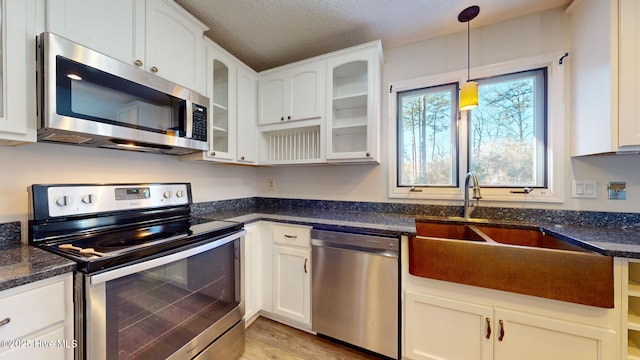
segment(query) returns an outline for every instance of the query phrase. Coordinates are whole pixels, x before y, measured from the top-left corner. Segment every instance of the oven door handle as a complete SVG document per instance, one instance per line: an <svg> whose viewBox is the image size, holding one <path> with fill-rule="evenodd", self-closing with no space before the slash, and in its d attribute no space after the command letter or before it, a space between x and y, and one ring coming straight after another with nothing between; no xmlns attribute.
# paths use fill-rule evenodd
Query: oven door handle
<svg viewBox="0 0 640 360"><path fill-rule="evenodd" d="M226 244L240 238L246 234L246 230L242 230L194 248L175 253L150 260L109 271L102 273L90 276L90 285L95 285L126 276L146 270L190 257Z"/></svg>

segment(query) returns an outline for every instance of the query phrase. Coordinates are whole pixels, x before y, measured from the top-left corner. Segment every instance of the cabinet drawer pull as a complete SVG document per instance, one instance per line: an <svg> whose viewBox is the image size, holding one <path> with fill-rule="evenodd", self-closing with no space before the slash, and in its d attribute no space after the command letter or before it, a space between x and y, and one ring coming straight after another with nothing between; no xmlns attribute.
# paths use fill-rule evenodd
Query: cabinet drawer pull
<svg viewBox="0 0 640 360"><path fill-rule="evenodd" d="M308 258L305 258L304 265L304 270L305 274L308 273L307 268L307 266Z"/></svg>
<svg viewBox="0 0 640 360"><path fill-rule="evenodd" d="M500 328L499 338L498 339L499 341L503 341L504 335L505 335L504 326L503 320L499 320Z"/></svg>
<svg viewBox="0 0 640 360"><path fill-rule="evenodd" d="M487 317L486 320L487 328L486 335L486 339L490 339L491 333L491 322L490 318Z"/></svg>
<svg viewBox="0 0 640 360"><path fill-rule="evenodd" d="M0 321L0 326L3 326L9 323L12 320L8 317Z"/></svg>
<svg viewBox="0 0 640 360"><path fill-rule="evenodd" d="M292 235L284 234L285 238L294 239L295 239L299 236L295 235Z"/></svg>
<svg viewBox="0 0 640 360"><path fill-rule="evenodd" d="M152 66L150 70L152 71L150 72L156 73L160 70L155 66Z"/></svg>

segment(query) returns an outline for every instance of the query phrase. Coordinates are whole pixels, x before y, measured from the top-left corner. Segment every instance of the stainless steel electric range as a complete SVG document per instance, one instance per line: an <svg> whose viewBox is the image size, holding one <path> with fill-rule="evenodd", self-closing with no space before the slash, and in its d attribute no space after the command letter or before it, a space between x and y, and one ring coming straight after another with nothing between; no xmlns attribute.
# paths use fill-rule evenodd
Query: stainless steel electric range
<svg viewBox="0 0 640 360"><path fill-rule="evenodd" d="M102 359L171 358L178 359L207 358L234 359L244 351L244 327L242 307L240 260L240 242L244 235L243 224L224 220L198 220L191 217L192 193L190 183L152 183L148 184L75 184L33 185L28 188L30 209L29 240L31 244L77 261L77 270L74 276L75 330L78 344L76 359Z"/></svg>

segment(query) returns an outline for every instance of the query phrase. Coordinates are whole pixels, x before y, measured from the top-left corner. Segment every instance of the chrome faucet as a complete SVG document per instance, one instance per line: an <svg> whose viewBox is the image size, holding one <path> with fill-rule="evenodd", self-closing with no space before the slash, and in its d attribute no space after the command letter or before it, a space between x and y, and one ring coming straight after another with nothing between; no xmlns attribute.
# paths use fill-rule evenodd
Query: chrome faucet
<svg viewBox="0 0 640 360"><path fill-rule="evenodd" d="M472 213L479 204L479 200L482 198L480 190L480 186L478 180L476 176L473 172L468 172L465 177L464 192L464 218L469 219ZM472 199L476 200L475 204L469 202L469 182L471 178L473 181L473 194Z"/></svg>

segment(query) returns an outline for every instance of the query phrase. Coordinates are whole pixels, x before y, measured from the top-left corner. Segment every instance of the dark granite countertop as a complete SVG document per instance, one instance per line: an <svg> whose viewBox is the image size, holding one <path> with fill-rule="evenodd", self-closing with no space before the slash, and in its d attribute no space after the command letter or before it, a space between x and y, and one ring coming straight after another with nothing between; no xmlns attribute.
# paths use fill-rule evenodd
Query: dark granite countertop
<svg viewBox="0 0 640 360"><path fill-rule="evenodd" d="M74 271L75 267L75 262L54 254L20 242L16 242L9 244L0 244L0 291L66 273Z"/></svg>
<svg viewBox="0 0 640 360"><path fill-rule="evenodd" d="M415 224L416 219L423 221L447 221L443 216L426 216L422 214L401 214L385 212L331 209L323 207L310 208L260 209L251 206L244 208L208 209L193 215L206 221L214 219L240 221L248 224L260 220L312 226L318 229L387 236L413 235L416 231ZM640 258L640 225L633 217L630 226L604 226L600 224L592 226L558 217L556 213L541 210L538 218L540 222L527 222L515 216L509 221L488 221L493 224L541 227L585 248L610 256L633 258ZM74 262L37 248L19 242L19 222L0 227L0 291L17 286L75 270ZM552 219L565 223L559 225L547 222ZM493 216L507 218L502 214L496 212ZM514 210L508 213L520 216Z"/></svg>
<svg viewBox="0 0 640 360"><path fill-rule="evenodd" d="M387 236L415 235L415 216L383 213L341 211L321 209L292 209L269 212L253 212L253 208L246 210L236 210L217 212L209 214L200 214L199 217L210 219L223 219L248 223L261 220L312 226L317 229Z"/></svg>
<svg viewBox="0 0 640 360"><path fill-rule="evenodd" d="M411 235L415 234L415 220L426 221L450 221L443 217L348 211L341 211L326 209L295 209L277 210L266 212L254 212L253 208L218 211L207 214L198 214L199 217L209 219L224 219L249 223L261 220L312 226L317 229L340 231L390 236ZM610 228L599 226L555 224L551 223L535 223L517 220L513 221L495 221L489 220L488 223L500 225L535 227L545 229L550 233L554 233L584 248L609 256L633 258L640 258L640 226L618 227Z"/></svg>

